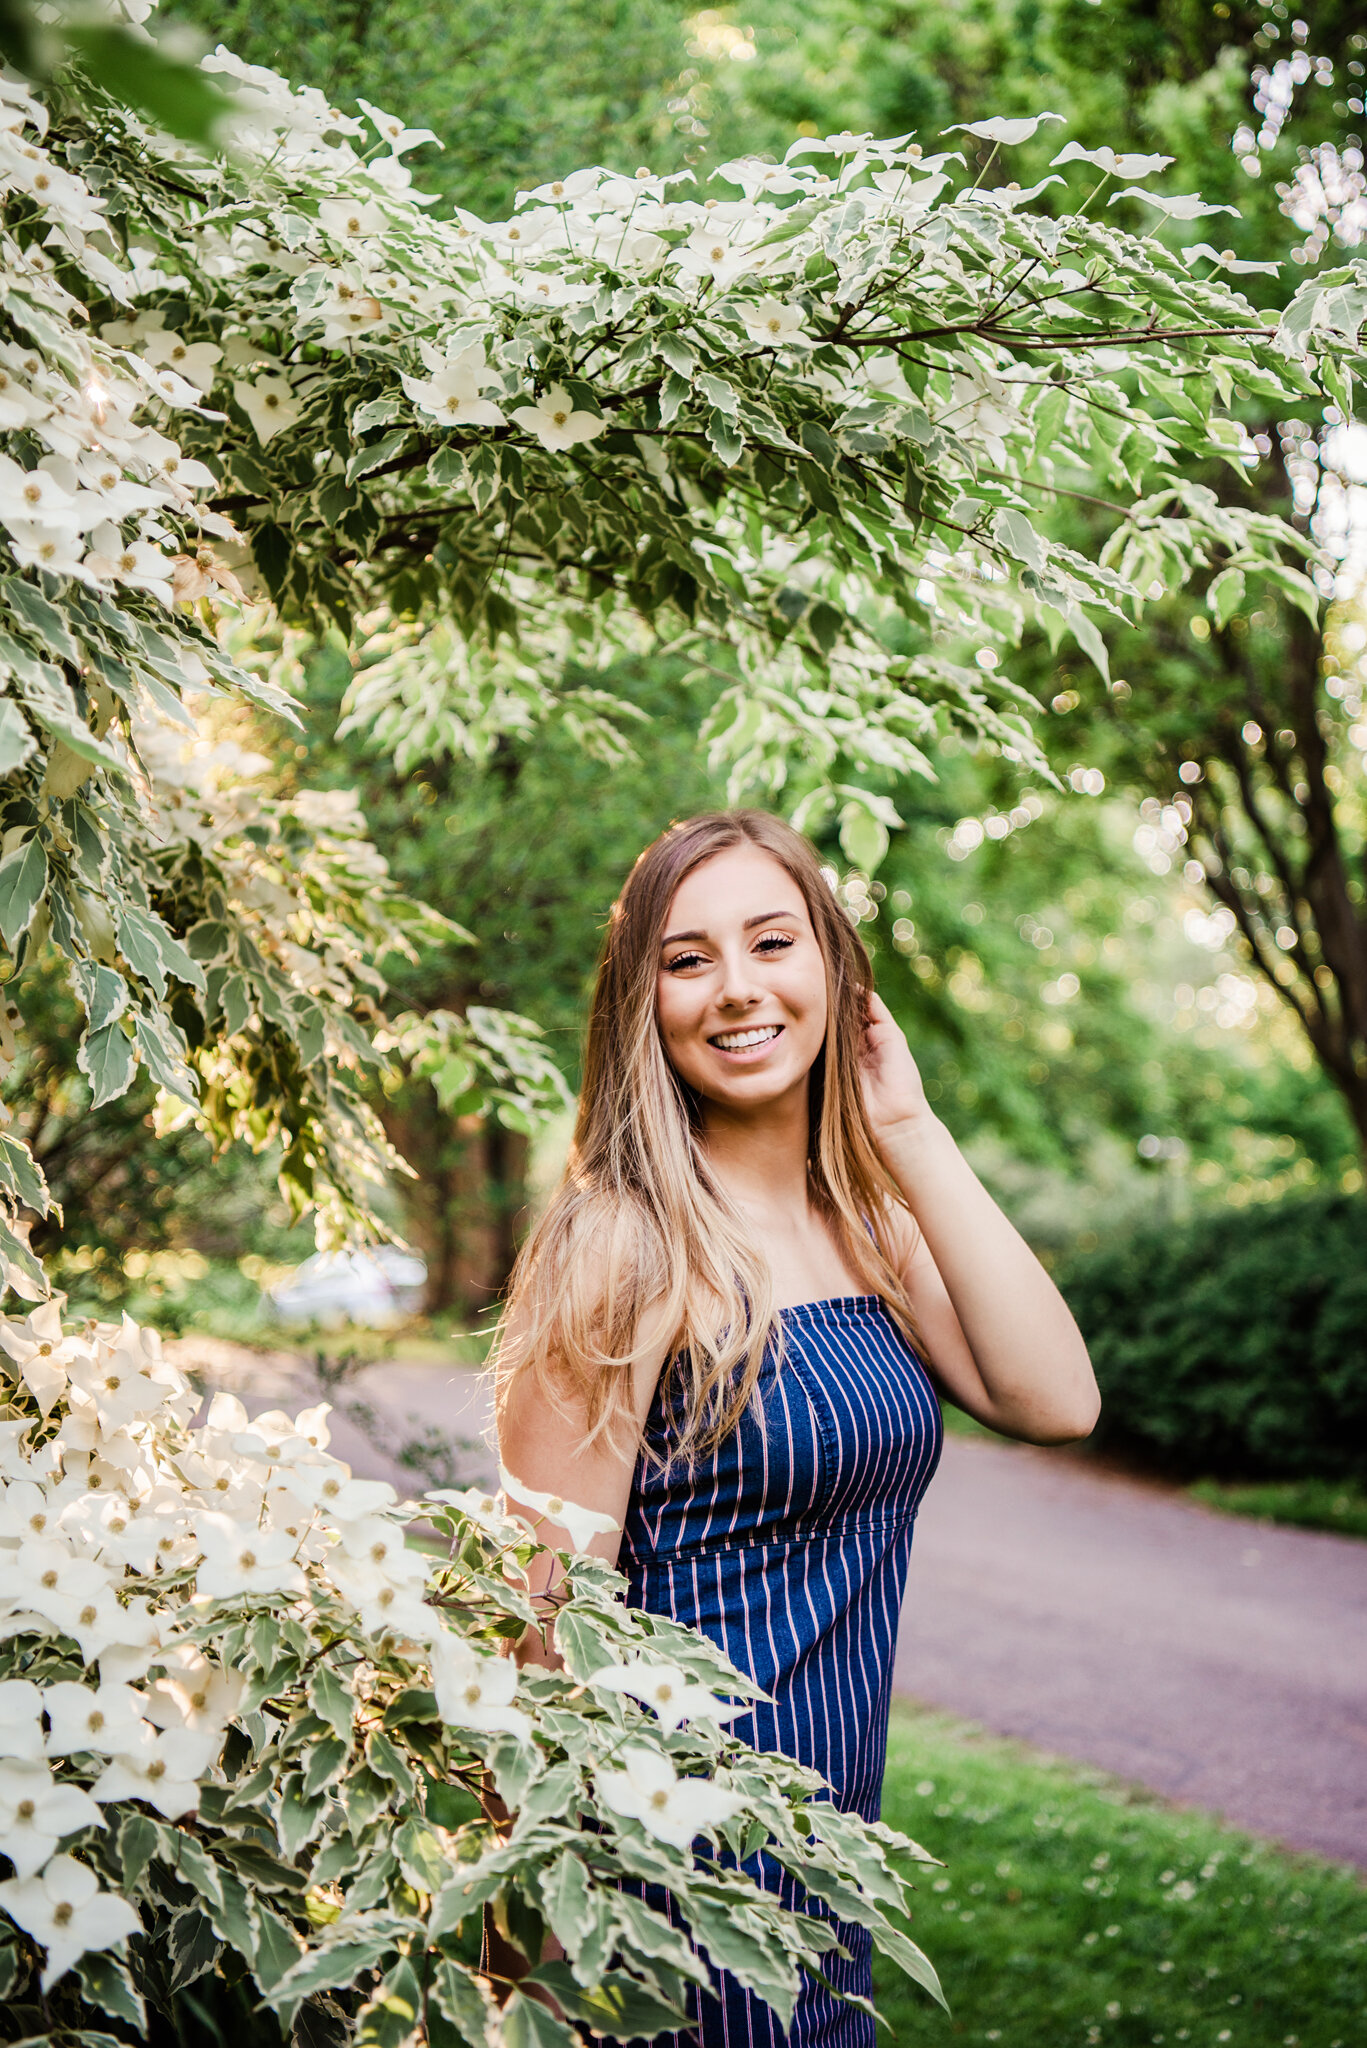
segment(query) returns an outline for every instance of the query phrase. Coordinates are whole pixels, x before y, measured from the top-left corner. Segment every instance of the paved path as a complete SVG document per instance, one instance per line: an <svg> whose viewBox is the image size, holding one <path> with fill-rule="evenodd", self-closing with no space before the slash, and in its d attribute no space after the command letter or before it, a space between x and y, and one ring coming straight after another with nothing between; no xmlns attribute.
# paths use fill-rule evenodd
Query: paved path
<svg viewBox="0 0 1367 2048"><path fill-rule="evenodd" d="M1326 1534L1250 1523L1204 1510L1176 1491L1096 1471L1075 1455L952 1437L919 1516L896 1670L897 1690L1068 1757L1089 1762L1284 1843L1367 1867L1367 1544Z"/></svg>
<svg viewBox="0 0 1367 2048"><path fill-rule="evenodd" d="M1367 1542L1220 1517L1172 1489L1110 1475L1069 1454L952 1436L919 1516L895 1679L898 1691L1065 1756L1089 1762L1292 1846L1367 1866ZM488 1393L478 1375L456 1368L396 1361L373 1365L334 1394L333 1449L359 1472L390 1478L406 1493L425 1482L394 1455L434 1433L468 1442L436 1484L490 1479L494 1460L477 1442L488 1421ZM215 1383L234 1387L252 1409L317 1401L320 1393L299 1360L190 1338L181 1354ZM346 1410L359 1400L373 1411L371 1419Z"/></svg>

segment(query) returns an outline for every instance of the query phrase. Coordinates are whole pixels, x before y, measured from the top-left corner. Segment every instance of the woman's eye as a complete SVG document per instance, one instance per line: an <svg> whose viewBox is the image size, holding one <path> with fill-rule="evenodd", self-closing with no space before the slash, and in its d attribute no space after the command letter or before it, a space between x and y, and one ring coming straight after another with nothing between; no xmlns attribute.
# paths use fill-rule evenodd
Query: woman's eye
<svg viewBox="0 0 1367 2048"><path fill-rule="evenodd" d="M794 943L791 935L779 933L771 933L763 936L757 943L757 950L764 950L777 948L780 952L789 948Z"/></svg>
<svg viewBox="0 0 1367 2048"><path fill-rule="evenodd" d="M702 964L702 955L691 953L677 956L665 963L665 971L672 973L682 968Z"/></svg>

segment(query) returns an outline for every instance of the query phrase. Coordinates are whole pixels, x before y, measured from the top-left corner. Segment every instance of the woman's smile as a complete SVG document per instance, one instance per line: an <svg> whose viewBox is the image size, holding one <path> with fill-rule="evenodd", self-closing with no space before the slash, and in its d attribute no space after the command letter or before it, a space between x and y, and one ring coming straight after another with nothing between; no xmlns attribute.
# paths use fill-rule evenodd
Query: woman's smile
<svg viewBox="0 0 1367 2048"><path fill-rule="evenodd" d="M729 1060L751 1063L764 1055L783 1033L784 1027L778 1023L732 1030L710 1037L709 1044Z"/></svg>

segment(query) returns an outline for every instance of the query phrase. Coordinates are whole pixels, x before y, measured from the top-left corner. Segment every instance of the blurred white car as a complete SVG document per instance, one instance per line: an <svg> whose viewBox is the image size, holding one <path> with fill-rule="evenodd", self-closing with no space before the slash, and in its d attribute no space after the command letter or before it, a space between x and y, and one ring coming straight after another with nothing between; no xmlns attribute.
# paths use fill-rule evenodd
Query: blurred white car
<svg viewBox="0 0 1367 2048"><path fill-rule="evenodd" d="M269 1298L277 1315L284 1321L333 1328L351 1324L372 1328L388 1328L403 1322L419 1310L428 1272L421 1257L393 1246L383 1245L362 1249L317 1253L269 1290Z"/></svg>

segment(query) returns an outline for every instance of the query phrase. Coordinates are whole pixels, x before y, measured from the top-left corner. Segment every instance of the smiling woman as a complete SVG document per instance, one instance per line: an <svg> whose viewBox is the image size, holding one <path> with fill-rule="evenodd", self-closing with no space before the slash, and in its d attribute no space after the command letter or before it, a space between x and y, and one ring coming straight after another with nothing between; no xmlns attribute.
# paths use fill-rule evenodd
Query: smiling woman
<svg viewBox="0 0 1367 2048"><path fill-rule="evenodd" d="M916 1512L940 1454L939 1390L992 1428L1043 1443L1087 1434L1098 1406L1086 1349L1058 1293L930 1113L908 1045L873 989L869 958L802 836L763 812L731 812L676 824L640 856L614 908L591 1010L578 1124L566 1176L518 1263L498 1352L500 1439L511 1497L543 1515L569 1497L612 1523L590 1546L623 1567L634 1606L700 1627L765 1691L733 1732L818 1769L841 1808L877 1819L885 1755L893 1652ZM828 1978L805 1983L787 2040L836 2048L871 2045L869 1935L839 1922ZM703 2044L777 2043L777 2020L756 1997L715 1966L695 2017ZM759 1880L810 1912L830 1916L762 1855ZM554 1664L555 1643L532 1636L520 1654Z"/></svg>

